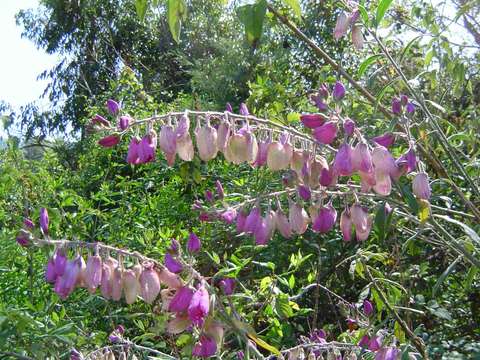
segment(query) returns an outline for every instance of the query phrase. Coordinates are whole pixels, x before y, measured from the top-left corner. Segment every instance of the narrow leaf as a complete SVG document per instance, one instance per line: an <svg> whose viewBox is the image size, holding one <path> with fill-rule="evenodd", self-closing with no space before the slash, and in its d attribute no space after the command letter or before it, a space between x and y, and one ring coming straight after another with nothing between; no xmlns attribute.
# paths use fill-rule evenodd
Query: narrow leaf
<svg viewBox="0 0 480 360"><path fill-rule="evenodd" d="M376 15L375 23L377 28L384 17L384 16L387 10L393 1L394 0L381 0L377 8Z"/></svg>
<svg viewBox="0 0 480 360"><path fill-rule="evenodd" d="M374 55L373 55L364 60L360 65L357 72L358 76L359 77L363 76L363 75L366 71L375 61L384 56L381 54L376 54Z"/></svg>
<svg viewBox="0 0 480 360"><path fill-rule="evenodd" d="M135 0L135 6L137 15L140 21L143 21L145 17L147 9L148 1L149 0Z"/></svg>
<svg viewBox="0 0 480 360"><path fill-rule="evenodd" d="M298 0L283 0L285 4L289 6L293 11L296 17L299 18L301 17L301 10L300 1Z"/></svg>
<svg viewBox="0 0 480 360"><path fill-rule="evenodd" d="M263 340L252 334L248 333L247 336L252 340L259 346L265 349L278 356L282 355L281 354L280 351L276 348L274 346L270 345Z"/></svg>
<svg viewBox="0 0 480 360"><path fill-rule="evenodd" d="M174 39L178 44L181 30L181 22L185 17L187 8L184 0L168 0L167 5L167 11L168 23L171 34Z"/></svg>
<svg viewBox="0 0 480 360"><path fill-rule="evenodd" d="M267 4L265 0L261 0L253 4L249 4L239 7L237 11L237 14L240 20L244 24L247 40L251 44L255 44L260 38L262 33L264 18L265 20L266 8Z"/></svg>
<svg viewBox="0 0 480 360"><path fill-rule="evenodd" d="M449 222L457 225L463 228L464 232L476 243L480 246L480 237L472 228L465 224L446 215L435 215L435 217L437 217Z"/></svg>
<svg viewBox="0 0 480 360"><path fill-rule="evenodd" d="M434 286L432 290L432 296L435 296L438 289L448 276L453 270L458 263L462 260L462 256L460 256L454 261L453 261L441 275L438 279Z"/></svg>

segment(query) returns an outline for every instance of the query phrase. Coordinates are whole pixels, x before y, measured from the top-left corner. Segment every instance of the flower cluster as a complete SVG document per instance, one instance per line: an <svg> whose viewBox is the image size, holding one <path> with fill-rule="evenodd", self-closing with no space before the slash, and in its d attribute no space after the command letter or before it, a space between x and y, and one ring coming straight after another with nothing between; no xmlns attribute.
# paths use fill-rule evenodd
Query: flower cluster
<svg viewBox="0 0 480 360"><path fill-rule="evenodd" d="M354 46L357 50L361 50L364 45L364 40L361 26L358 21L359 19L360 13L358 9L354 9L351 13L348 14L342 11L337 18L337 19L333 34L335 39L338 40L347 34L348 30L351 29L352 42Z"/></svg>

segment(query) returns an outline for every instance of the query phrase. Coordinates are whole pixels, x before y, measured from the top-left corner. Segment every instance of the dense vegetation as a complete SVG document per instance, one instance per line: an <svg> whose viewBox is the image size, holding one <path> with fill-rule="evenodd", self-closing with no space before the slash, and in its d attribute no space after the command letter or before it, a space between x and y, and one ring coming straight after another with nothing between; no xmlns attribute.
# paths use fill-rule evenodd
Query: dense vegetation
<svg viewBox="0 0 480 360"><path fill-rule="evenodd" d="M431 358L469 358L480 352L480 286L478 270L480 248L479 139L480 39L478 27L479 3L475 1L435 3L376 1L361 2L358 22L366 40L361 49L358 37L353 45L349 32L335 41L334 32L342 15L352 13L351 5L335 1L301 2L301 15L292 1L240 5L218 1L142 1L120 0L82 1L44 0L38 9L21 11L16 18L25 35L46 51L63 56L60 64L42 75L51 81L45 95L52 103L47 113L30 104L17 113L3 112L5 123L22 128L22 136L10 136L7 148L0 152L0 358L46 359L69 358L73 347L85 353L109 344L109 335L119 324L125 327L124 337L139 345L188 359L196 340L192 332L173 337L166 330L168 315L158 304L113 302L79 288L63 301L44 280L45 266L54 248L20 247L14 240L26 217L38 224L40 207L48 208L50 238L102 243L138 252L162 262L174 237L184 245L191 231L201 237L202 249L195 257L195 269L206 278L220 275L235 278L237 291L227 300L242 321L238 332L227 327L219 358L234 359L240 349L253 357L242 334L255 332L254 342L265 357L274 349L284 350L298 345L323 328L329 341L357 344L368 331L397 345L405 357L420 350L415 341L420 338ZM344 242L338 226L323 235L310 230L286 240L278 233L264 246L256 246L251 237L237 234L232 226L218 221L204 221L195 204L218 210L224 205L218 199L210 205L205 193L215 189L217 179L222 183L230 205L280 190L289 180L285 174L246 164L235 165L224 160L223 154L206 163L197 156L191 162L177 161L171 167L159 152L156 161L132 166L125 161L131 136L125 136L117 147L103 148L96 142L103 136L85 131L96 113L117 121L104 107L107 99L121 100L123 113L138 119L183 109L224 111L228 101L236 114L244 101L250 113L311 135L300 120L300 114L320 111L309 99L326 82L330 90L338 79L346 85L346 96L336 103L344 115L354 119L366 139L394 130L400 139L407 120L395 114L392 99L406 93L416 108L406 124L421 163L431 180L432 195L428 202L416 198L410 190L414 172L397 180L392 195L364 202L375 219L368 240ZM366 326L361 317L352 320L352 305L362 313L365 298L375 307ZM409 149L409 142L400 140L391 150L396 159ZM337 197L332 201L340 217L345 201ZM310 39L322 49L340 69L308 43ZM342 141L340 137L331 144L338 149ZM287 27L295 22L300 31ZM359 183L358 175L348 184ZM384 208L395 208L390 216ZM372 351L361 355L374 358ZM281 206L289 209L284 197ZM352 76L348 82L342 71Z"/></svg>

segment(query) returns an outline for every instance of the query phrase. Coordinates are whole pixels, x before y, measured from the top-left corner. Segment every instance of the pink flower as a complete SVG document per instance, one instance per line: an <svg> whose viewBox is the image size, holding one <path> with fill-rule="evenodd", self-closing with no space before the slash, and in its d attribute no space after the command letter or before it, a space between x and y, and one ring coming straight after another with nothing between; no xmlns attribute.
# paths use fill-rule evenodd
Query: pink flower
<svg viewBox="0 0 480 360"><path fill-rule="evenodd" d="M351 241L352 235L352 222L349 209L346 207L342 213L340 219L340 228L343 236L343 240L347 242Z"/></svg>
<svg viewBox="0 0 480 360"><path fill-rule="evenodd" d="M387 148L391 146L392 146L395 141L395 137L393 133L392 133L389 132L382 135L372 138L373 141L378 144Z"/></svg>
<svg viewBox="0 0 480 360"><path fill-rule="evenodd" d="M331 144L334 140L337 134L337 125L335 122L329 121L319 127L315 128L313 131L313 137L319 142L323 144Z"/></svg>
<svg viewBox="0 0 480 360"><path fill-rule="evenodd" d="M141 141L138 150L138 155L141 163L145 163L150 162L155 160L157 143L157 137L156 133L152 129L151 133L144 136Z"/></svg>
<svg viewBox="0 0 480 360"><path fill-rule="evenodd" d="M180 288L176 291L175 295L171 300L167 311L179 313L187 311L191 302L194 292L190 287L186 286Z"/></svg>
<svg viewBox="0 0 480 360"><path fill-rule="evenodd" d="M209 295L207 291L203 285L193 294L190 304L188 308L188 314L190 319L194 325L201 326L205 318L209 312Z"/></svg>
<svg viewBox="0 0 480 360"><path fill-rule="evenodd" d="M348 176L352 175L353 171L352 160L352 147L347 143L343 143L339 148L334 161L333 168L336 173L340 176Z"/></svg>
<svg viewBox="0 0 480 360"><path fill-rule="evenodd" d="M39 218L40 226L41 230L44 235L48 235L49 219L48 213L47 209L42 207L40 210L40 214Z"/></svg>
<svg viewBox="0 0 480 360"><path fill-rule="evenodd" d="M131 140L129 145L126 159L127 163L132 164L136 164L140 163L139 152L140 145L141 141L138 137L134 136Z"/></svg>
<svg viewBox="0 0 480 360"><path fill-rule="evenodd" d="M219 283L219 284L222 289L224 294L226 295L230 295L233 293L235 286L235 280L232 278L223 278Z"/></svg>
<svg viewBox="0 0 480 360"><path fill-rule="evenodd" d="M336 221L337 213L335 209L334 209L330 203L325 206L320 208L317 215L315 219L313 219L312 230L316 232L322 233L326 233L330 231L333 227Z"/></svg>
<svg viewBox="0 0 480 360"><path fill-rule="evenodd" d="M372 315L374 310L373 305L370 301L365 299L363 303L363 309L366 316L368 316Z"/></svg>
<svg viewBox="0 0 480 360"><path fill-rule="evenodd" d="M106 103L106 106L109 112L113 115L117 115L120 109L120 105L114 100L112 99L108 99Z"/></svg>
<svg viewBox="0 0 480 360"><path fill-rule="evenodd" d="M324 124L326 120L325 116L321 114L303 114L300 116L300 120L305 127L312 129L318 128Z"/></svg>
<svg viewBox="0 0 480 360"><path fill-rule="evenodd" d="M183 269L183 267L181 263L174 259L170 253L166 253L164 262L167 269L173 273L180 273Z"/></svg>
<svg viewBox="0 0 480 360"><path fill-rule="evenodd" d="M109 135L105 137L104 137L98 141L98 144L104 147L112 147L116 145L120 142L120 137L119 137L116 135Z"/></svg>
<svg viewBox="0 0 480 360"><path fill-rule="evenodd" d="M413 180L412 184L412 188L413 192L417 197L417 198L426 200L430 199L431 195L431 191L428 176L426 173L418 173Z"/></svg>
<svg viewBox="0 0 480 360"><path fill-rule="evenodd" d="M197 235L195 233L191 232L187 243L187 250L191 253L195 253L199 251L201 247L201 242Z"/></svg>
<svg viewBox="0 0 480 360"><path fill-rule="evenodd" d="M194 346L192 353L192 355L200 357L207 358L212 356L216 353L217 349L217 345L214 339L211 338L205 335L201 335L201 336L198 343Z"/></svg>

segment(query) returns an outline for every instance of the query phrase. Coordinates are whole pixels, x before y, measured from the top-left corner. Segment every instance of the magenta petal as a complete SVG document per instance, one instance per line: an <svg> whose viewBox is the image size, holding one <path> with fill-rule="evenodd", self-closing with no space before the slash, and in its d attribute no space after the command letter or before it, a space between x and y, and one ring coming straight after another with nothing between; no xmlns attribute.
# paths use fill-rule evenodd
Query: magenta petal
<svg viewBox="0 0 480 360"><path fill-rule="evenodd" d="M167 269L173 273L180 273L183 269L183 267L181 263L174 259L172 255L170 253L166 253L164 262Z"/></svg>
<svg viewBox="0 0 480 360"><path fill-rule="evenodd" d="M388 133L383 134L383 135L372 138L373 141L378 144L387 148L391 146L392 146L395 141L395 137L393 133L388 132Z"/></svg>
<svg viewBox="0 0 480 360"><path fill-rule="evenodd" d="M335 138L337 134L337 124L334 122L331 121L327 122L321 126L313 130L313 137L319 142L323 144L331 144Z"/></svg>
<svg viewBox="0 0 480 360"><path fill-rule="evenodd" d="M303 114L299 117L303 125L308 128L314 129L321 126L325 123L326 119L325 115L319 114Z"/></svg>
<svg viewBox="0 0 480 360"><path fill-rule="evenodd" d="M198 326L202 325L205 318L209 312L209 295L207 291L204 286L201 286L193 295L190 303L188 309L188 315L193 324Z"/></svg>
<svg viewBox="0 0 480 360"><path fill-rule="evenodd" d="M212 356L216 353L217 347L215 340L203 334L200 338L199 342L195 345L192 351L192 355L204 358L207 358Z"/></svg>
<svg viewBox="0 0 480 360"><path fill-rule="evenodd" d="M335 172L340 176L348 176L352 175L353 171L352 160L352 148L348 143L344 143L339 148L334 161L333 167Z"/></svg>
<svg viewBox="0 0 480 360"><path fill-rule="evenodd" d="M171 300L167 311L180 313L187 311L194 293L193 289L187 286L178 289L175 294Z"/></svg>
<svg viewBox="0 0 480 360"><path fill-rule="evenodd" d="M337 213L335 209L329 204L329 205L319 208L317 216L314 220L313 218L312 230L316 232L323 233L327 233L333 228L336 221Z"/></svg>

